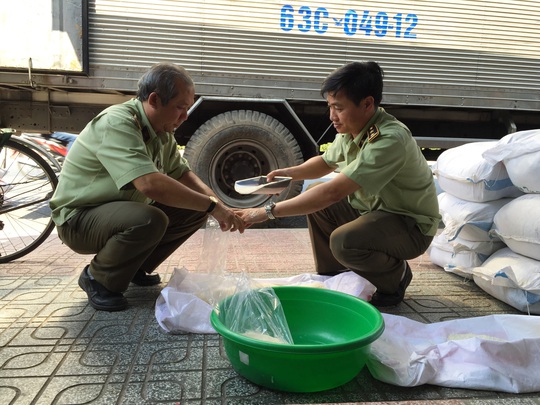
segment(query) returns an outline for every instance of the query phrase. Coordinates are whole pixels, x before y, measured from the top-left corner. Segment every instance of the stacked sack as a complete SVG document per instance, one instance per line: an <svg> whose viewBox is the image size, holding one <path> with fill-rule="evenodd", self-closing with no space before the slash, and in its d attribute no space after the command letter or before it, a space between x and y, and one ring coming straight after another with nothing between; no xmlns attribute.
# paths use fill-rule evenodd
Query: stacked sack
<svg viewBox="0 0 540 405"><path fill-rule="evenodd" d="M540 314L540 129L507 135L499 141L468 144L444 152L437 161L434 173L438 178L440 186L446 193L465 201L473 201L483 207L474 207L464 202L460 209L448 203L445 193L438 195L445 228L430 247L430 257L434 263L463 276L472 277L478 286L493 296L523 312ZM438 245L444 242L452 244L456 240L454 236L463 238L462 229L467 227L476 231L480 228L487 232L480 237L489 245L467 245L476 255L472 261L457 263L455 259L445 263L436 258ZM469 182L470 191L459 185L459 181ZM468 169L470 175L469 180L463 180ZM467 232L467 241L471 238L472 232ZM460 169L450 165L463 165ZM456 171L461 173L461 179L456 175ZM444 156L447 152L452 157ZM446 223L450 224L447 231Z"/></svg>
<svg viewBox="0 0 540 405"><path fill-rule="evenodd" d="M523 312L540 314L540 130L518 132L506 136L499 141L496 146L484 152L483 157L492 164L504 164L513 184L525 193L500 209L495 216L491 234L501 239L507 247L496 252L485 261L481 267L473 269L473 280L485 291Z"/></svg>
<svg viewBox="0 0 540 405"><path fill-rule="evenodd" d="M447 271L456 273L469 278L473 276L460 270L479 266L494 252L504 247L504 243L490 232L495 215L500 208L512 201L513 197L522 195L521 191L513 185L503 163L491 164L481 156L485 151L496 146L497 142L478 142L466 144L447 150L441 154L432 168L442 192L438 195L440 212L444 226L443 231L435 237L428 251L430 258L433 263L442 267Z"/></svg>

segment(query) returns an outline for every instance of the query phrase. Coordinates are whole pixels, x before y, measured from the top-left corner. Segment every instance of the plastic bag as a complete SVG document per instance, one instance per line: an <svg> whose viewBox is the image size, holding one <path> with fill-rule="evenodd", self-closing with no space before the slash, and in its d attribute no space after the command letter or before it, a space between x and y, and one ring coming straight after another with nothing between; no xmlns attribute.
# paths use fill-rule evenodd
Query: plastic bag
<svg viewBox="0 0 540 405"><path fill-rule="evenodd" d="M155 314L157 322L166 332L175 334L187 332L196 333L216 333L210 322L210 315L215 304L235 292L236 286L236 281L235 277L215 276L211 273L193 273L184 268L175 268L172 276L167 285L161 292L156 301Z"/></svg>
<svg viewBox="0 0 540 405"><path fill-rule="evenodd" d="M274 291L271 287L263 288L253 288L249 279L244 276L239 278L239 282L236 293L220 303L216 308L218 314L222 323L232 331L259 340L276 343L294 344L289 328L281 303Z"/></svg>
<svg viewBox="0 0 540 405"><path fill-rule="evenodd" d="M538 358L540 351L540 318L526 315L494 315L454 320L430 324L425 324L396 315L384 314L385 330L382 336L372 343L366 364L374 378L395 385L409 387L430 384L456 388L481 389L514 393L535 392L540 390L540 362Z"/></svg>
<svg viewBox="0 0 540 405"><path fill-rule="evenodd" d="M155 314L157 322L168 333L182 333L186 332L199 333L216 333L209 320L213 307L218 304L221 300L234 293L237 280L226 272L227 253L230 233L221 231L218 221L210 215L205 226L202 251L195 275L190 275L185 268L180 269L176 268L166 288L162 290L156 301Z"/></svg>
<svg viewBox="0 0 540 405"><path fill-rule="evenodd" d="M205 227L205 231L203 239L203 246L200 258L195 272L198 274L206 274L212 276L205 278L205 284L193 284L191 287L194 294L201 297L211 305L215 305L227 296L223 294L222 286L226 278L230 277L226 271L228 246L229 246L229 232L222 232L218 222L214 217L209 216Z"/></svg>
<svg viewBox="0 0 540 405"><path fill-rule="evenodd" d="M219 312L223 324L234 332L244 334L254 338L292 344L292 338L279 300L272 288L256 288L251 281L246 273L235 276L226 272L226 262L228 247L228 232L222 232L217 221L211 215L207 221L203 243L201 259L195 273L198 277L187 278L185 272L175 272L176 277L174 283L185 290L190 291L191 295L186 296L181 291L179 295L174 291L167 291L163 300L174 305L170 314L174 320L181 323L182 329L194 332L202 330L210 333L214 330L208 320L213 309ZM201 306L201 301L207 304ZM172 320L170 315L166 320ZM198 279L198 283L193 281Z"/></svg>

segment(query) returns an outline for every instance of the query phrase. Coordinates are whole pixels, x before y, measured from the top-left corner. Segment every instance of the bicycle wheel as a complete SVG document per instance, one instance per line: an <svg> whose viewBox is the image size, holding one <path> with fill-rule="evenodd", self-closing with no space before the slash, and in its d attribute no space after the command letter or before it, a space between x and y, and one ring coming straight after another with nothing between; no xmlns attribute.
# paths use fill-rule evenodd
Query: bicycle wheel
<svg viewBox="0 0 540 405"><path fill-rule="evenodd" d="M44 242L53 230L55 225L51 218L51 211L49 207L49 201L58 183L58 179L49 163L35 151L28 147L10 139L0 151L0 263L5 263L21 257L31 252Z"/></svg>

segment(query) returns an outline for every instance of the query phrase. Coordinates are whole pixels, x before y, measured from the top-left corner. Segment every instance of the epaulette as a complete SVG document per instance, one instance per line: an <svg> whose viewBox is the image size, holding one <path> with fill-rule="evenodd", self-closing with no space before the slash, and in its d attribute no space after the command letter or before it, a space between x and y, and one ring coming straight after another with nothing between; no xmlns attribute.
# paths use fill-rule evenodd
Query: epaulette
<svg viewBox="0 0 540 405"><path fill-rule="evenodd" d="M368 143L370 143L374 141L380 134L380 132L377 126L376 125L372 125L368 130L368 135L367 139Z"/></svg>
<svg viewBox="0 0 540 405"><path fill-rule="evenodd" d="M150 139L150 135L147 127L145 125L143 128L138 118L137 114L133 114L133 117L136 124L139 129L140 130L141 130L143 137L143 141L147 144Z"/></svg>
<svg viewBox="0 0 540 405"><path fill-rule="evenodd" d="M141 129L142 131L142 126L138 118L137 114L133 114L133 118L136 124L140 131Z"/></svg>

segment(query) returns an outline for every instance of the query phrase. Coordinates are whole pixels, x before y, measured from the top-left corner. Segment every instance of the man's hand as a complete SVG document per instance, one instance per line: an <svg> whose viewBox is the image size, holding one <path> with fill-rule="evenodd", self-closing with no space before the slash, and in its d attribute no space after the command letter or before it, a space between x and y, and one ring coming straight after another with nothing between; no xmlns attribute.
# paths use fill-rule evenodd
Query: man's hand
<svg viewBox="0 0 540 405"><path fill-rule="evenodd" d="M283 169L278 169L274 170L267 174L267 181L269 182L273 181L275 177L291 177L288 173L289 168L285 168Z"/></svg>
<svg viewBox="0 0 540 405"><path fill-rule="evenodd" d="M214 209L211 214L218 222L222 231L232 231L230 232L238 231L241 233L243 233L246 227L245 223L243 221L235 212L224 205L223 203L219 202Z"/></svg>
<svg viewBox="0 0 540 405"><path fill-rule="evenodd" d="M258 208L236 209L234 211L237 216L242 220L246 227L248 227L255 223L259 223L269 220L264 207L260 207Z"/></svg>

